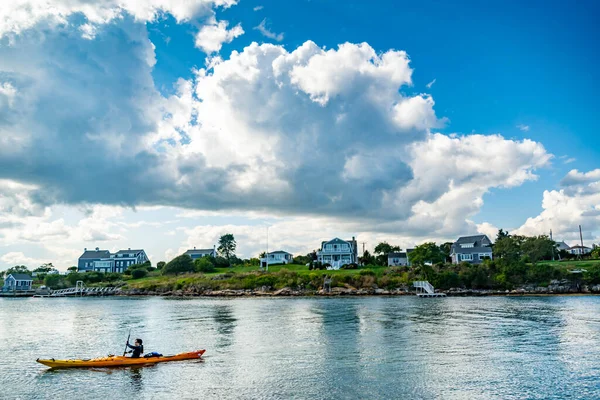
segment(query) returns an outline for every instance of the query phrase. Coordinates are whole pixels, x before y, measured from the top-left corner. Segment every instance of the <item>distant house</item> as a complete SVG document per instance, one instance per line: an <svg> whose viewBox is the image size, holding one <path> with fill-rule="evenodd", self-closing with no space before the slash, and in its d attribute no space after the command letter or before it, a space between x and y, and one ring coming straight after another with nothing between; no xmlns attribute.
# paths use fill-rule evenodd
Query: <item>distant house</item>
<svg viewBox="0 0 600 400"><path fill-rule="evenodd" d="M2 288L2 292L7 292L28 291L32 290L32 284L33 280L32 277L26 274L15 273L13 274L9 274L4 280L4 284Z"/></svg>
<svg viewBox="0 0 600 400"><path fill-rule="evenodd" d="M184 254L188 255L194 260L204 257L216 257L217 255L216 250L213 246L213 248L205 249L198 249L194 248L195 249L187 250Z"/></svg>
<svg viewBox="0 0 600 400"><path fill-rule="evenodd" d="M453 263L457 264L461 262L468 262L474 264L480 264L485 258L493 259L493 254L491 246L491 242L487 235L477 235L475 236L470 236L460 237L451 247L451 253L450 255Z"/></svg>
<svg viewBox="0 0 600 400"><path fill-rule="evenodd" d="M335 238L329 241L322 241L320 250L317 253L317 261L318 261L324 264L330 264L334 269L338 269L344 265L348 264L357 263L357 243L354 237L348 241L337 238Z"/></svg>
<svg viewBox="0 0 600 400"><path fill-rule="evenodd" d="M557 242L557 249L559 252L562 251L567 251L569 250L571 246L570 246L563 241L559 242Z"/></svg>
<svg viewBox="0 0 600 400"><path fill-rule="evenodd" d="M269 252L267 256L260 258L260 262L263 267L267 265L267 260L269 265L280 264L290 264L293 260L293 255L285 251L278 250L280 251Z"/></svg>
<svg viewBox="0 0 600 400"><path fill-rule="evenodd" d="M569 253L575 255L581 255L590 254L592 251L592 249L588 247L579 245L576 245L571 247L566 251Z"/></svg>
<svg viewBox="0 0 600 400"><path fill-rule="evenodd" d="M409 258L409 253L413 250L411 249L407 249L407 251L403 252L393 252L388 254L388 266L410 266L411 264Z"/></svg>
<svg viewBox="0 0 600 400"><path fill-rule="evenodd" d="M110 252L107 250L100 250L99 248L95 248L95 250L88 250L86 247L83 254L79 257L78 262L78 271L83 272L94 271L94 266L95 262L103 260L110 259Z"/></svg>
<svg viewBox="0 0 600 400"><path fill-rule="evenodd" d="M83 272L88 272L92 271L105 273L112 272L116 272L120 273L125 271L129 266L136 264L142 264L149 260L144 250L142 249L134 250L130 249L124 250L120 250L115 253L111 253L107 250L101 250L97 248L94 250L90 250L84 249L84 253L80 257L78 261L78 271Z"/></svg>

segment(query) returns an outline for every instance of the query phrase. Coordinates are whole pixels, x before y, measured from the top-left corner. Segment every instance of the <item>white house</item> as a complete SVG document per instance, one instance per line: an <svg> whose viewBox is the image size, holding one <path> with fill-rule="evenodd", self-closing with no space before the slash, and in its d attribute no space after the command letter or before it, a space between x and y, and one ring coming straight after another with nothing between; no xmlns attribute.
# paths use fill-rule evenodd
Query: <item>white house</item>
<svg viewBox="0 0 600 400"><path fill-rule="evenodd" d="M409 258L409 253L413 250L411 249L407 249L407 251L403 252L392 252L388 254L388 266L410 266L411 264Z"/></svg>
<svg viewBox="0 0 600 400"><path fill-rule="evenodd" d="M196 246L192 249L188 250L184 253L188 255L194 260L204 257L216 257L217 255L216 250L214 245L213 248L203 249L196 249Z"/></svg>
<svg viewBox="0 0 600 400"><path fill-rule="evenodd" d="M287 264L292 263L293 259L293 255L285 251L278 251L270 252L265 256L260 259L261 266L266 266L268 260L268 265L279 264Z"/></svg>
<svg viewBox="0 0 600 400"><path fill-rule="evenodd" d="M574 245L576 246L572 246L566 251L569 253L575 255L581 255L590 254L592 251L592 249L588 247L579 245Z"/></svg>
<svg viewBox="0 0 600 400"><path fill-rule="evenodd" d="M491 242L487 235L477 235L473 236L460 237L451 247L451 253L450 255L454 264L458 264L461 262L468 262L474 264L479 264L486 258L493 259L493 254L491 246Z"/></svg>
<svg viewBox="0 0 600 400"><path fill-rule="evenodd" d="M26 274L15 273L13 274L9 274L4 280L4 284L2 290L3 292L7 292L28 291L32 290L32 284L33 280L30 276Z"/></svg>
<svg viewBox="0 0 600 400"><path fill-rule="evenodd" d="M557 246L556 247L559 252L564 250L568 252L568 251L571 247L563 241L555 243Z"/></svg>
<svg viewBox="0 0 600 400"><path fill-rule="evenodd" d="M330 264L333 269L338 269L344 265L356 263L358 259L357 254L357 243L354 236L351 240L347 241L337 238L335 238L329 241L322 241L320 250L317 253L317 261L326 264Z"/></svg>

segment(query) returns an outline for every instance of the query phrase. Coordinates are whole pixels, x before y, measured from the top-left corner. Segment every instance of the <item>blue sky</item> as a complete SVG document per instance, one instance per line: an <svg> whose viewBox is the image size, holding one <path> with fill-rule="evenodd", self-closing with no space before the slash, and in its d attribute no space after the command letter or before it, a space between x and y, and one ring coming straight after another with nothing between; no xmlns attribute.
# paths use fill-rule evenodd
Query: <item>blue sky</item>
<svg viewBox="0 0 600 400"><path fill-rule="evenodd" d="M0 88L0 181L0 268L52 261L66 269L85 247L119 248L144 247L154 260L170 258L190 246L211 247L219 235L231 231L237 235L242 257L254 256L265 246L261 231L272 225L274 245L299 253L312 250L326 237L355 235L372 246L383 239L407 247L429 240L441 241L476 232L491 234L500 227L525 234L540 234L552 230L566 240L575 240L577 224L583 224L589 244L600 239L600 206L599 149L596 145L595 116L598 109L598 29L594 20L600 7L596 2L448 2L334 1L271 1L199 0L195 3L169 0L157 7L147 0L123 8L114 0L87 9L78 1L53 0L53 6L30 15L31 0L20 0L0 12Z"/></svg>

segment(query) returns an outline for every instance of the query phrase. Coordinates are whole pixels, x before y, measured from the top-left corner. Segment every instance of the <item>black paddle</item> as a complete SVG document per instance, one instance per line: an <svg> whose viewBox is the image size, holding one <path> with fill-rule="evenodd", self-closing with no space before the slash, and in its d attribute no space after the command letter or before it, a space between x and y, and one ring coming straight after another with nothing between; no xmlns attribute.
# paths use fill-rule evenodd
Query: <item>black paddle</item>
<svg viewBox="0 0 600 400"><path fill-rule="evenodd" d="M129 333L125 347L124 354L123 352L123 356L125 356L127 352L127 345L129 341L131 333L131 329L130 327Z"/></svg>

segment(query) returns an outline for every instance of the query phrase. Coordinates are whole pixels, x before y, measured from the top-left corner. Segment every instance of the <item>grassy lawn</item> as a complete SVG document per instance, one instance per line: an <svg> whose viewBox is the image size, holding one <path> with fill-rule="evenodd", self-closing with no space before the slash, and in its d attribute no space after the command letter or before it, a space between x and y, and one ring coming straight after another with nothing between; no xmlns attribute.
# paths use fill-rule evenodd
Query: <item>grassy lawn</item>
<svg viewBox="0 0 600 400"><path fill-rule="evenodd" d="M231 273L240 274L256 272L261 272L260 267L246 267L238 266L230 268L218 268L215 272L207 273L192 273L173 276L154 275L138 279L130 279L126 280L127 286L131 288L142 288L156 286L172 286L178 284L199 284L215 278L220 275ZM277 274L284 271L294 272L303 277L319 277L321 280L323 275L329 275L333 277L343 278L345 276L359 276L363 269L347 270L310 270L304 265L291 264L287 265L269 265L269 274L265 273L264 275ZM387 267L378 267L370 268L377 276L381 276Z"/></svg>
<svg viewBox="0 0 600 400"><path fill-rule="evenodd" d="M600 260L571 260L567 261L545 261L538 263L542 265L547 265L556 266L568 269L572 269L589 268L595 266L600 266Z"/></svg>

